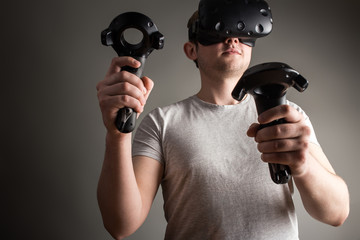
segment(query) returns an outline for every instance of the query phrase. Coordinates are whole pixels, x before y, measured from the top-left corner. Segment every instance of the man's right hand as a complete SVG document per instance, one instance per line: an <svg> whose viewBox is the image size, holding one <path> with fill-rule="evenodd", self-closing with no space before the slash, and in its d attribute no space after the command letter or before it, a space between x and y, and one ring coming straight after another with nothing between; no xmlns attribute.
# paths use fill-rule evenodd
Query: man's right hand
<svg viewBox="0 0 360 240"><path fill-rule="evenodd" d="M108 131L108 133L120 133L115 125L115 119L119 110L124 107L132 108L139 114L143 112L144 106L153 87L153 81L147 77L142 77L141 79L135 75L126 71L121 71L121 67L127 66L135 68L139 68L142 64L131 57L114 57L104 79L97 84L97 94L104 124Z"/></svg>

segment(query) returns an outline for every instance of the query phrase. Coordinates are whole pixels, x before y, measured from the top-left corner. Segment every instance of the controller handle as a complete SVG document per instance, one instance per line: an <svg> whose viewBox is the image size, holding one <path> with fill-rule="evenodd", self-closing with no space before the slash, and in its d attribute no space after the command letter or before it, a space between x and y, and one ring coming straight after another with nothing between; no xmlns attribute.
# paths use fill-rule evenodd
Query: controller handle
<svg viewBox="0 0 360 240"><path fill-rule="evenodd" d="M143 14L136 12L126 12L115 17L109 26L109 27L101 32L101 41L103 45L112 46L118 55L119 56L130 56L138 60L142 65L138 68L134 68L127 66L122 67L121 71L127 71L134 74L140 78L142 75L146 59L154 49L162 49L164 45L164 37L158 30L156 26L151 19ZM132 108L125 107L120 109L115 120L115 124L119 131L123 133L130 133L135 129L137 114ZM133 44L128 42L124 36L124 32L128 29L138 29L142 34L142 40L138 43Z"/></svg>
<svg viewBox="0 0 360 240"><path fill-rule="evenodd" d="M232 93L233 98L240 101L244 98L247 93L249 93L254 97L257 110L257 113L260 114L265 111L276 106L286 104L286 93L288 88L292 86L300 92L303 92L308 86L308 81L304 78L296 71L286 64L277 62L271 62L269 63L259 64L247 70L237 84ZM270 174L273 181L278 184L286 184L291 178L291 172L288 166L279 164L269 163ZM267 124L260 125L260 129L270 126L285 123L285 119L279 119Z"/></svg>
<svg viewBox="0 0 360 240"><path fill-rule="evenodd" d="M119 109L115 120L115 124L118 130L123 133L129 133L133 131L135 127L136 123L137 114L134 109L126 107ZM122 67L120 71L127 71L134 74L138 77L141 78L144 67L146 58L144 57L138 57L134 56L134 58L140 62L141 66L138 68L134 68L127 66Z"/></svg>
<svg viewBox="0 0 360 240"><path fill-rule="evenodd" d="M254 97L257 108L258 115L267 110L273 107L280 105L286 104L286 96L283 92L283 85L271 84L273 85L266 85L254 90L256 93ZM290 180L291 176L291 172L289 167L285 165L277 164L273 163L269 163L270 176L274 182L278 184L282 184L286 183ZM287 122L283 119L279 119L274 121L267 124L261 124L260 129L271 126Z"/></svg>

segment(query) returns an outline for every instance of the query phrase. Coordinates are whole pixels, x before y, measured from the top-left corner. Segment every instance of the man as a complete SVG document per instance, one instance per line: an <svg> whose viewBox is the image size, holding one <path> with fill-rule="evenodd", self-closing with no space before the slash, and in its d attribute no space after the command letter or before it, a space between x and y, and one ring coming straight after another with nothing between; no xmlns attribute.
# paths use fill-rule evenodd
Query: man
<svg viewBox="0 0 360 240"><path fill-rule="evenodd" d="M238 102L231 97L231 92L250 63L252 47L241 42L241 39L230 37L206 46L194 40L184 43L184 52L189 59L195 61L199 69L201 80L201 89L196 95L169 106L156 109L146 116L137 131L133 145L131 134L120 133L115 126L114 120L119 109L126 106L134 109L138 114L142 112L153 86L152 80L147 77L139 78L125 71L120 71L123 66L139 67L140 63L129 57L114 58L104 79L97 86L99 100L103 118L107 130L106 141L106 151L98 188L98 200L105 227L115 239L121 239L134 233L144 222L160 184L163 190L165 216L168 223L165 238L170 239L298 239L297 221L291 196L293 184L276 185L271 180L266 162L284 164L290 167L294 182L299 191L305 208L311 216L325 223L337 226L342 224L348 216L349 208L349 198L346 184L335 172L318 144L309 119L299 107L292 103L272 108L257 117L255 104L251 96L247 96L243 101ZM284 117L288 123L259 129L259 124L265 124Z"/></svg>

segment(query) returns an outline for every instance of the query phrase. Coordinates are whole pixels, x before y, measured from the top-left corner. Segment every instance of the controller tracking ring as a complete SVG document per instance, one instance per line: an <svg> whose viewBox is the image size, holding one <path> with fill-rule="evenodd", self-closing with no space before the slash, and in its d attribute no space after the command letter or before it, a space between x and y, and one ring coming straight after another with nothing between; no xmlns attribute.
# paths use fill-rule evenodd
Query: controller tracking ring
<svg viewBox="0 0 360 240"><path fill-rule="evenodd" d="M104 46L112 46L118 55L119 56L130 56L138 60L142 65L138 68L134 68L126 66L122 67L121 71L127 71L132 73L139 77L141 77L145 62L146 59L154 49L162 49L164 45L164 37L158 30L156 26L151 19L143 14L136 12L127 12L117 16L110 24L109 27L101 32L101 41ZM119 131L123 133L128 133L134 131L137 114L132 108L124 108L120 109L115 120L115 124ZM142 40L138 43L134 44L127 41L124 34L127 29L138 29L142 34Z"/></svg>

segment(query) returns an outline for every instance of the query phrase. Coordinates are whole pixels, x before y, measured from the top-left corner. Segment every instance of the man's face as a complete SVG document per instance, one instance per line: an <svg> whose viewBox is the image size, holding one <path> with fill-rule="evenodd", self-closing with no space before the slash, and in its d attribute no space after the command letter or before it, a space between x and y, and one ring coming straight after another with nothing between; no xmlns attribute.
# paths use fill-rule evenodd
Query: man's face
<svg viewBox="0 0 360 240"><path fill-rule="evenodd" d="M198 44L197 51L197 60L199 65L199 69L203 71L211 73L211 72L215 71L222 74L228 74L236 76L241 75L248 67L250 63L251 58L252 48L240 42L238 38L229 38L224 41L219 43L206 46Z"/></svg>

